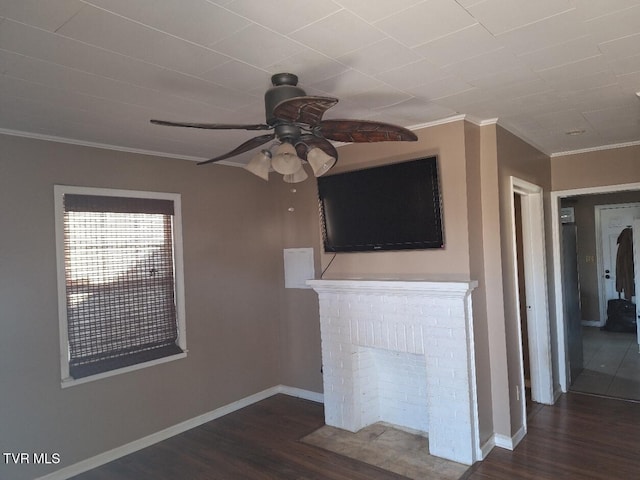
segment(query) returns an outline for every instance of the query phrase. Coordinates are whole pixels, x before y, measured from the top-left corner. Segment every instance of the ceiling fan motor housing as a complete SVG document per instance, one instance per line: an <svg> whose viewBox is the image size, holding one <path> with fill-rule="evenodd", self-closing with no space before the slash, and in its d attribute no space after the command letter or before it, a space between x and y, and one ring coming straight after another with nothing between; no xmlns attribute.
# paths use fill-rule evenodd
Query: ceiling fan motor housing
<svg viewBox="0 0 640 480"><path fill-rule="evenodd" d="M291 98L306 96L305 90L297 86L298 78L296 75L288 73L280 73L272 76L271 79L273 86L268 89L265 93L265 103L266 123L270 125L276 124L279 120L273 114L274 109L278 103Z"/></svg>

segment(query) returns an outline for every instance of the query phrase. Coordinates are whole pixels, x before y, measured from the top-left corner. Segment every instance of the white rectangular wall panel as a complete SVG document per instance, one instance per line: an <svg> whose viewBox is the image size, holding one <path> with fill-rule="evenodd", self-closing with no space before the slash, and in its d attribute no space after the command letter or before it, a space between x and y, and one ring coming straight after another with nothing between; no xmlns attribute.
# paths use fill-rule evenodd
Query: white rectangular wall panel
<svg viewBox="0 0 640 480"><path fill-rule="evenodd" d="M284 250L285 288L302 288L306 289L311 288L306 282L313 279L315 275L314 262L314 255L313 248L290 248Z"/></svg>

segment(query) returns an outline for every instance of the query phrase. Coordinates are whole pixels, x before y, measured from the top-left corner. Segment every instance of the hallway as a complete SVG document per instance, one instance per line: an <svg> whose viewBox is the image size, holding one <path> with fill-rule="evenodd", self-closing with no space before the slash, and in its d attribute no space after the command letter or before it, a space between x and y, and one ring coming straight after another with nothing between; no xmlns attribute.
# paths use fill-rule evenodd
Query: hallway
<svg viewBox="0 0 640 480"><path fill-rule="evenodd" d="M596 327L583 327L583 343L584 369L570 387L571 391L595 394L640 401L640 355L635 334L604 331Z"/></svg>

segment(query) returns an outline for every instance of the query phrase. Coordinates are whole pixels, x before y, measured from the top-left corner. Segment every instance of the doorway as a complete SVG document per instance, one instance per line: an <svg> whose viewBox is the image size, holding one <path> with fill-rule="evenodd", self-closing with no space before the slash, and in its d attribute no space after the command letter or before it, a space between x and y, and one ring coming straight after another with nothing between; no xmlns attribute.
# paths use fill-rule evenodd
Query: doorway
<svg viewBox="0 0 640 480"><path fill-rule="evenodd" d="M515 234L516 242L517 274L519 303L518 307L520 315L520 325L522 340L522 356L526 409L527 415L530 413L532 400L531 391L530 357L528 337L527 316L526 282L524 261L522 224L522 213L521 196L515 193L513 197L514 205Z"/></svg>
<svg viewBox="0 0 640 480"><path fill-rule="evenodd" d="M517 297L520 340L521 376L521 384L526 391L520 397L522 411L523 425L526 425L527 409L527 400L539 403L552 404L554 400L553 393L550 328L549 323L544 225L543 191L541 187L511 176L513 238L515 292Z"/></svg>
<svg viewBox="0 0 640 480"><path fill-rule="evenodd" d="M562 392L568 392L573 377L571 369L569 333L568 302L564 289L568 277L564 262L566 257L562 242L561 201L586 202L591 205L592 212L597 204L615 204L617 199L624 199L621 204L640 200L640 183L623 185L587 188L556 192L552 192L551 197L552 244L553 250L553 286L555 299L556 337L557 358L559 363L558 380ZM578 233L578 244L582 246L578 250L577 255L581 270L582 283L590 284L590 286L581 285L580 305L583 328L585 335L583 346L585 368L587 368L591 358L600 366L613 369L611 360L607 362L596 361L595 354L602 349L601 356L611 359L613 353L604 351L613 343L617 343L619 349L625 348L620 341L610 338L605 338L600 329L606 317L602 312L602 302L597 284L602 280L598 278L607 268L601 267L602 255L596 247L596 234L595 219L589 229L592 239L585 239L583 234ZM620 369L625 370L624 365L620 362ZM637 377L640 383L640 368Z"/></svg>
<svg viewBox="0 0 640 480"><path fill-rule="evenodd" d="M595 208L595 216L598 246L598 269L600 273L598 287L600 302L600 327L605 325L607 317L607 306L609 301L620 298L619 294L616 289L617 278L616 273L616 259L618 247L618 238L624 229L632 227L633 221L640 218L640 202L634 203L598 205Z"/></svg>

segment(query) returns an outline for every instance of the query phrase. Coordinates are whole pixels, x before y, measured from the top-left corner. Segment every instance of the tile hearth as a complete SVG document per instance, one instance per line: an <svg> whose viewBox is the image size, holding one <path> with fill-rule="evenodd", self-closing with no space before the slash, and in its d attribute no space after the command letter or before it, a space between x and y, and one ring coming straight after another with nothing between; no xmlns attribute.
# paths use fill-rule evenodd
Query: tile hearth
<svg viewBox="0 0 640 480"><path fill-rule="evenodd" d="M312 445L364 462L415 480L421 480L427 478L436 478L442 480L457 480L467 471L468 466L433 456L428 453L428 439L423 436L398 429L386 422L378 422L355 433L350 432L329 426L324 426L302 439L303 442Z"/></svg>

